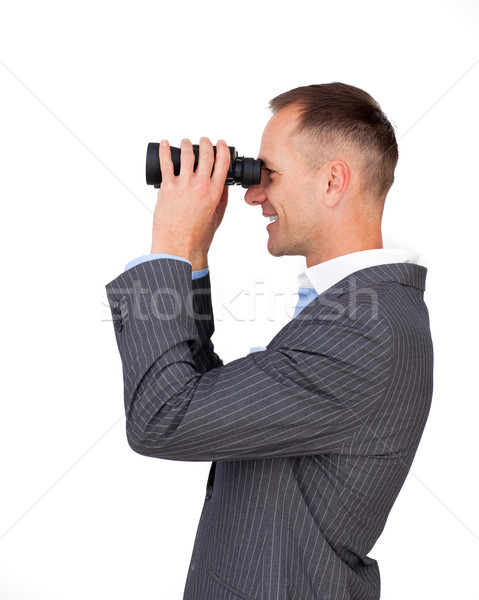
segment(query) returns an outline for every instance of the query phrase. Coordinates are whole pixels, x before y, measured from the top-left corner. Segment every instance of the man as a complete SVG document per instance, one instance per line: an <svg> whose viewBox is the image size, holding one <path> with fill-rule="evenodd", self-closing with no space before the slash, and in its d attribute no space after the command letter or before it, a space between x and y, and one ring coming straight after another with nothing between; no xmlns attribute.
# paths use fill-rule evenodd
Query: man
<svg viewBox="0 0 479 600"><path fill-rule="evenodd" d="M361 89L338 83L297 88L272 100L273 116L265 128L259 156L264 165L260 184L247 189L246 203L260 206L264 215L270 217L268 249L272 255L300 254L306 257L307 270L300 277L300 301L294 318L272 339L267 348L223 366L210 341L213 331L207 253L226 206L225 180L230 156L225 142L218 142L215 163L210 140L201 139L198 169L193 173L194 158L190 141L181 142L181 175L174 177L168 143L159 145L163 180L154 217L152 254L130 263L126 271L107 286L123 368L128 441L140 454L167 459L213 461L184 596L186 600L246 599L263 600L372 600L380 597L378 564L367 555L379 536L410 467L426 421L432 394L432 348L427 311L423 298L426 271L406 251L382 249L381 220L385 197L392 183L398 154L394 131L378 104Z"/></svg>

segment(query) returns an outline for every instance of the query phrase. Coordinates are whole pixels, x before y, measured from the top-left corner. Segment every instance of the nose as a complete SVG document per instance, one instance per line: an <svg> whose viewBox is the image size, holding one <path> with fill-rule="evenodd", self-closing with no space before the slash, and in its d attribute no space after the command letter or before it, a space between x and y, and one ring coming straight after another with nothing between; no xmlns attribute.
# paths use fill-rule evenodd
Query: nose
<svg viewBox="0 0 479 600"><path fill-rule="evenodd" d="M245 195L245 202L251 206L260 205L268 199L265 192L265 187L261 182L260 184L249 187Z"/></svg>

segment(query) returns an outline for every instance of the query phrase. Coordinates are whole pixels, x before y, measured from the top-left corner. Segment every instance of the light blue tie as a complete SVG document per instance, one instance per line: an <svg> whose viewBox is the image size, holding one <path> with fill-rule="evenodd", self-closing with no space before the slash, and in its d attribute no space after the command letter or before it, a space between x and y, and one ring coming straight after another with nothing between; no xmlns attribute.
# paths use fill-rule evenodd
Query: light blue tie
<svg viewBox="0 0 479 600"><path fill-rule="evenodd" d="M306 287L300 287L298 291L299 298L295 310L293 317L294 318L298 315L305 306L309 304L312 300L318 296L318 294L314 288ZM267 348L260 346L250 348L250 353L252 353L266 350Z"/></svg>
<svg viewBox="0 0 479 600"><path fill-rule="evenodd" d="M298 291L299 296L298 300L293 317L294 318L302 311L305 306L309 304L312 300L318 296L318 294L314 288L306 287L300 287Z"/></svg>

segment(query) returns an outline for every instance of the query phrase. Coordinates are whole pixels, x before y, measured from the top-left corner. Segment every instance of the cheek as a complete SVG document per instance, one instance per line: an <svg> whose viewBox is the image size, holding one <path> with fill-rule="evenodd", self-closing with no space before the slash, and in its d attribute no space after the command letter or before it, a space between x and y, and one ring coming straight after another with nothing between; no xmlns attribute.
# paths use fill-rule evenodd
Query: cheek
<svg viewBox="0 0 479 600"><path fill-rule="evenodd" d="M316 189L309 186L304 186L302 189L302 205L305 213L313 217L318 214L319 209L319 205L318 196Z"/></svg>
<svg viewBox="0 0 479 600"><path fill-rule="evenodd" d="M316 214L316 206L315 197L307 187L302 186L298 183L288 186L287 192L284 196L285 204L285 208L288 215L289 219L298 223L302 223L306 222Z"/></svg>

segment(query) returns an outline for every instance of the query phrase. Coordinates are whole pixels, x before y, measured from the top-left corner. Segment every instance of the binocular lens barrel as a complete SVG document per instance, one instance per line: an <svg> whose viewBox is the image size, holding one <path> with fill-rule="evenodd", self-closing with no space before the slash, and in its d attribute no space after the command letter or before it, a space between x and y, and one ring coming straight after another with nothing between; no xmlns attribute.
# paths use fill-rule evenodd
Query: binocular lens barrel
<svg viewBox="0 0 479 600"><path fill-rule="evenodd" d="M229 147L231 158L225 185L232 185L236 184L240 185L244 188L259 184L261 179L262 160L244 157L239 157L234 147ZM157 188L161 187L162 177L159 158L159 143L152 142L148 144L146 160L146 183ZM181 159L181 152L180 148L174 147L170 147L172 160L174 168L174 175L180 174ZM199 152L199 145L193 145L193 151L195 156L194 171L197 167ZM214 145L213 149L216 157L216 148Z"/></svg>

